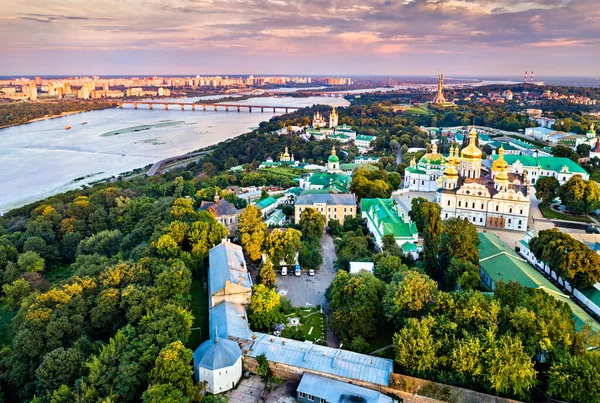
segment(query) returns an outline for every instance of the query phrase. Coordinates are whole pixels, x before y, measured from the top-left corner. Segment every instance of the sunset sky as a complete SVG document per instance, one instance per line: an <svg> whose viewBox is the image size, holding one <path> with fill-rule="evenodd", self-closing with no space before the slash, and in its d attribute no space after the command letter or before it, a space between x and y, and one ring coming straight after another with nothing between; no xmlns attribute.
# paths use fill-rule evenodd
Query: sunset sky
<svg viewBox="0 0 600 403"><path fill-rule="evenodd" d="M408 74L431 75L440 70L449 75L500 75L519 79L525 70L534 70L538 76L562 75L579 76L600 75L600 0L362 0L103 0L1 0L0 5L0 75L65 74L201 74L326 74L342 76L367 74L396 75Z"/></svg>

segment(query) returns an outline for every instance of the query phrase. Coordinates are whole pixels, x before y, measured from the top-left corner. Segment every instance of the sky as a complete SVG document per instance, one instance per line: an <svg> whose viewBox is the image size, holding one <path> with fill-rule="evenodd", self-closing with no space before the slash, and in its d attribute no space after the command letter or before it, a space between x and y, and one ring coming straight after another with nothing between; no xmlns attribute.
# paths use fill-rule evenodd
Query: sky
<svg viewBox="0 0 600 403"><path fill-rule="evenodd" d="M0 75L116 75L221 74L376 75L435 75L439 70L447 75L477 76L496 75L520 80L525 71L535 71L536 76L600 76L600 0L227 0L1 0L0 5Z"/></svg>

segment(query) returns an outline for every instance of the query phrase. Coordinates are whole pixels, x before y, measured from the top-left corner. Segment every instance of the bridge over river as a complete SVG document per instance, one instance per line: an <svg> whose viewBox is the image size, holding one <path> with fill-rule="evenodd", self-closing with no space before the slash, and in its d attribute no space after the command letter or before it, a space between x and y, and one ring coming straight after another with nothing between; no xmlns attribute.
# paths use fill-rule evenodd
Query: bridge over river
<svg viewBox="0 0 600 403"><path fill-rule="evenodd" d="M286 111L284 112L287 113L291 110L296 110L301 109L304 107L286 106L260 105L237 104L217 103L209 103L205 104L201 103L166 101L110 101L111 104L116 104L119 108L123 108L124 105L133 105L133 109L138 109L138 105L147 105L149 109L154 109L155 105L165 110L169 110L169 107L178 107L182 110L190 110L194 111L198 108L200 108L204 111L208 110L217 111L224 111L229 112L230 110L239 112L243 111L248 112L252 112L253 110L262 112L272 110L273 113Z"/></svg>

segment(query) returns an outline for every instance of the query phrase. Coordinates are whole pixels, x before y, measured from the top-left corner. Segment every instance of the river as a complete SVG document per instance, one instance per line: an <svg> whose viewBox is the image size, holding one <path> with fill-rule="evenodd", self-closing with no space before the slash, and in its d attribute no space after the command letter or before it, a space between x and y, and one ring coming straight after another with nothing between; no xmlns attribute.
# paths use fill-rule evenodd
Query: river
<svg viewBox="0 0 600 403"><path fill-rule="evenodd" d="M126 107L94 111L0 129L0 213L69 190L78 188L82 185L148 165L158 160L196 150L248 132L266 120L282 113L263 112L233 112L171 109L167 111L157 108L150 110L141 105L138 110ZM314 104L345 106L349 104L345 99L318 97L297 98L285 97L268 97L238 101L232 100L227 103L257 104L270 106L310 106ZM184 102L193 102L196 98L177 99ZM65 130L65 126L71 126L71 130Z"/></svg>

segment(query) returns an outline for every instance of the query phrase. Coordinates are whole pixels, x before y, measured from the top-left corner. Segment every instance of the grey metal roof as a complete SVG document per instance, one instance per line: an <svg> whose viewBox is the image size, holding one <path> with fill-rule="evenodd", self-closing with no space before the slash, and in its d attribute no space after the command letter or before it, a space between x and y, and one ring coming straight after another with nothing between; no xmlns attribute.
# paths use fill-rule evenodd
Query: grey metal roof
<svg viewBox="0 0 600 403"><path fill-rule="evenodd" d="M227 279L232 283L251 288L252 284L249 274L246 267L242 247L229 242L223 242L209 250L209 292L211 296L225 287Z"/></svg>
<svg viewBox="0 0 600 403"><path fill-rule="evenodd" d="M394 401L391 398L380 393L380 392L347 383L310 373L305 372L296 391L324 399L328 402L342 403L340 402L355 402L360 401L364 403L390 403Z"/></svg>
<svg viewBox="0 0 600 403"><path fill-rule="evenodd" d="M389 377L393 370L393 360L317 345L310 342L302 342L273 336L261 333L253 333L257 337L248 355L254 358L264 353L269 361L285 364L319 372L365 381L380 385L389 386Z"/></svg>
<svg viewBox="0 0 600 403"><path fill-rule="evenodd" d="M354 194L328 194L304 194L298 197L296 201L296 205L310 205L318 203L321 204L335 205L339 205L356 206L356 200Z"/></svg>
<svg viewBox="0 0 600 403"><path fill-rule="evenodd" d="M215 338L206 341L197 348L193 354L194 368L200 367L211 370L226 368L232 366L241 357L242 353L237 343L228 339Z"/></svg>
<svg viewBox="0 0 600 403"><path fill-rule="evenodd" d="M237 208L226 200L219 200L218 202L204 201L201 204L199 211L211 209L217 217L235 215L239 212Z"/></svg>
<svg viewBox="0 0 600 403"><path fill-rule="evenodd" d="M219 337L224 339L229 338L229 336L240 339L250 340L252 333L247 322L246 311L244 305L225 301L212 308L209 312L210 334L210 338L215 338L215 329L218 333Z"/></svg>

